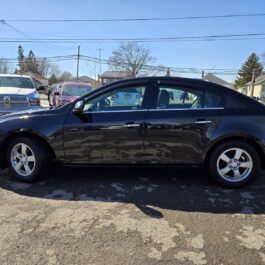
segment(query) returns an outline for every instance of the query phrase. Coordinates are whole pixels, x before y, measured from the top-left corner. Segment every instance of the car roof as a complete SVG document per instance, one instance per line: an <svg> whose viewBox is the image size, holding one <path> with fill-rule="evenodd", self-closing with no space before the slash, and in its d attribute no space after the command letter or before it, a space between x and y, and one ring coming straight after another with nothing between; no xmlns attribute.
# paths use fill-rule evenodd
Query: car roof
<svg viewBox="0 0 265 265"><path fill-rule="evenodd" d="M0 74L0 78L1 76L8 77L18 77L31 78L30 76L26 75L11 74Z"/></svg>
<svg viewBox="0 0 265 265"><path fill-rule="evenodd" d="M90 83L78 82L63 82L62 85L77 85L90 86L91 88L91 84Z"/></svg>

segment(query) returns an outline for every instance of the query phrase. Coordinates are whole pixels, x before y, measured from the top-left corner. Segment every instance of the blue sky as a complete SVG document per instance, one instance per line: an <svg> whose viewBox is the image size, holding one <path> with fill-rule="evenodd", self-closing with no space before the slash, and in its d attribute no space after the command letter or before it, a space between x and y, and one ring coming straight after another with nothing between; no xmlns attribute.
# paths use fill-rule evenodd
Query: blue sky
<svg viewBox="0 0 265 265"><path fill-rule="evenodd" d="M220 1L212 0L132 0L82 0L71 1L67 0L19 0L0 0L1 7L0 12L0 19L82 19L156 17L172 17L255 13L265 13L265 0L224 0ZM256 33L265 33L265 16L259 17L221 19L189 20L134 22L122 22L56 23L32 23L10 22L10 24L34 38L121 38L166 37L212 35ZM203 68L216 69L214 68L238 69L250 54L254 52L261 56L265 51L265 40L258 40L198 42L145 43L150 49L152 54L156 59L156 63L167 66ZM37 56L52 56L73 54L77 52L77 44L49 44L48 46L35 43L27 44L22 44L26 55L31 48ZM81 43L81 54L98 58L100 44L102 49L102 58L108 58L119 43L100 43ZM95 77L99 70L99 66L93 63L81 61L80 66L80 74ZM18 44L0 43L0 57L16 57ZM25 38L4 25L0 24L0 38ZM57 62L61 69L69 71L75 74L76 68L76 61ZM179 73L179 76L201 77L199 74L195 75ZM235 76L220 76L231 82ZM103 66L101 70L107 70L108 66Z"/></svg>

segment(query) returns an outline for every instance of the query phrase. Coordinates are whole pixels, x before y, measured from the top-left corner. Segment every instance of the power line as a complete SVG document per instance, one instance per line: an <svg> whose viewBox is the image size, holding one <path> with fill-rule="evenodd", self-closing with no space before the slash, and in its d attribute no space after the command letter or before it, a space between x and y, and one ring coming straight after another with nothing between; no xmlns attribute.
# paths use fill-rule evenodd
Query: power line
<svg viewBox="0 0 265 265"><path fill-rule="evenodd" d="M63 47L59 47L55 45L51 45L47 44L48 43L37 38L35 38L27 34L15 27L8 23L3 19L4 20L0 20L0 24L1 23L6 26L10 29L32 41L33 43L33 41L45 47L47 47L53 49L59 49L57 48L61 49Z"/></svg>
<svg viewBox="0 0 265 265"><path fill-rule="evenodd" d="M178 20L186 20L213 19L229 18L250 17L258 17L265 16L265 13L248 13L244 14L227 14L221 15L199 16L194 16L172 17L157 17L143 18L145 17L139 18L118 18L96 19L5 19L5 21L12 22L35 22L48 23L61 22L65 22L69 23L70 22L122 22L143 21L157 21Z"/></svg>
<svg viewBox="0 0 265 265"><path fill-rule="evenodd" d="M157 43L184 42L207 42L226 41L245 41L260 40L264 40L265 38L265 37L255 37L251 38L241 38L217 39L207 39L179 40L132 40L128 39L124 40L112 40L100 41L103 43L110 43L124 41L131 41L139 43ZM20 39L22 40L0 40L0 43L37 43L34 41L30 40L26 40ZM52 40L48 42L51 43L58 43L77 44L73 41L60 41ZM87 43L98 42L98 40L92 41L94 40L86 40L88 41L83 40L79 40L80 43ZM73 48L69 49L73 51Z"/></svg>
<svg viewBox="0 0 265 265"><path fill-rule="evenodd" d="M200 67L202 68L186 67L165 66L149 65L143 65L143 69L145 70L162 72L169 68L172 71L179 73L199 74L202 70L209 71L210 71L215 74L230 75L236 75L238 70L239 69L214 68L214 73L211 68ZM63 56L37 57L35 58L38 60L46 59L49 62L72 61L77 59L77 55L61 55ZM100 58L83 55L80 55L80 60L94 63L98 63L100 62ZM1 58L4 60L8 63L16 63L19 61L15 58ZM108 65L112 65L113 63L111 60L107 59L101 59L101 63Z"/></svg>
<svg viewBox="0 0 265 265"><path fill-rule="evenodd" d="M202 70L210 71L214 74L227 75L236 75L237 73L237 69L214 69L214 73L212 70L213 69L201 68L187 68L175 67L161 66L147 65L143 65L143 69L149 71L157 71L162 72L169 68L172 71L174 71L178 73L200 74ZM92 57L86 56L81 56L81 60L90 62L97 63L99 62L99 58ZM114 63L113 62L107 59L102 60L102 63L107 65L111 65Z"/></svg>
<svg viewBox="0 0 265 265"><path fill-rule="evenodd" d="M26 34L20 30L6 22L5 20L2 20L1 23L9 28L14 31L23 36L27 38L33 39L32 37ZM42 42L43 41L36 40L36 42L37 42L44 46L49 48L50 46L47 45Z"/></svg>
<svg viewBox="0 0 265 265"><path fill-rule="evenodd" d="M166 42L177 41L206 41L229 40L237 40L252 39L250 40L257 39L264 39L265 33L245 33L243 34L231 34L213 35L191 36L185 36L163 37L152 37L130 38L43 38L35 39L29 38L25 39L11 38L0 38L0 42L35 42L36 40L40 41L51 42L77 42L75 41L82 42L92 42L97 41L95 42L122 41L145 42L158 42L162 41Z"/></svg>

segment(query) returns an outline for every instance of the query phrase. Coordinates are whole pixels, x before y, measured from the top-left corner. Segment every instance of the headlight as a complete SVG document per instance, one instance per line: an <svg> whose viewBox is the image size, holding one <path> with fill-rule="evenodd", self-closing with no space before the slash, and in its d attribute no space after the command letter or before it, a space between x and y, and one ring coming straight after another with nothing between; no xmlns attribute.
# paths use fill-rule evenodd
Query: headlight
<svg viewBox="0 0 265 265"><path fill-rule="evenodd" d="M39 106L40 104L40 99L38 98L32 98L28 100L30 101L29 102L31 106Z"/></svg>

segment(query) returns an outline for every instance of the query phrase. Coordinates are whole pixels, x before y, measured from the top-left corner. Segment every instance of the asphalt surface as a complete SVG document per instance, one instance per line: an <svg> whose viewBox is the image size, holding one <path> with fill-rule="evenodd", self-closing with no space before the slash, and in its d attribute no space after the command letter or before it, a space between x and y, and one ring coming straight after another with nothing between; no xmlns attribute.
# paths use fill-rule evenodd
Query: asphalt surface
<svg viewBox="0 0 265 265"><path fill-rule="evenodd" d="M44 94L40 94L40 103L42 107L49 107L48 96Z"/></svg>
<svg viewBox="0 0 265 265"><path fill-rule="evenodd" d="M259 178L246 187L235 190L221 188L212 183L203 171L156 168L57 168L50 176L42 181L31 184L20 183L11 178L7 170L0 172L0 264L101 264L210 264L265 264L265 173L261 172Z"/></svg>

